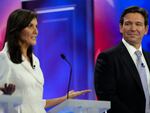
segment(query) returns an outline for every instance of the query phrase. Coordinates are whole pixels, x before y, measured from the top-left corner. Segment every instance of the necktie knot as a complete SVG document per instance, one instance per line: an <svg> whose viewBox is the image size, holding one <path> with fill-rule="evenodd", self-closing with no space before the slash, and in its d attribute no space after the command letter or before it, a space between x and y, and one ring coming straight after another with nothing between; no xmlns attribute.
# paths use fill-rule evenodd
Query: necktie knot
<svg viewBox="0 0 150 113"><path fill-rule="evenodd" d="M140 59L142 55L141 51L137 50L136 52L135 50L135 53L138 59Z"/></svg>

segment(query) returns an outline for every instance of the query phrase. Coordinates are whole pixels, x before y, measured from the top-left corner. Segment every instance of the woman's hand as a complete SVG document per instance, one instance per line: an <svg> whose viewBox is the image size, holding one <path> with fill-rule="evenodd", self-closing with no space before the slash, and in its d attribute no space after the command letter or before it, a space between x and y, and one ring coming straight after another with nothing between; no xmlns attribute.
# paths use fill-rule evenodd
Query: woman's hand
<svg viewBox="0 0 150 113"><path fill-rule="evenodd" d="M58 104L59 104L67 99L67 94L64 96L52 99L46 100L46 104L45 108L57 105ZM92 91L90 90L86 90L76 91L72 90L70 91L69 92L68 97L70 98L74 98L81 95Z"/></svg>
<svg viewBox="0 0 150 113"><path fill-rule="evenodd" d="M3 88L0 88L1 92L2 90L4 94L6 94L11 95L15 90L15 85L13 84L6 84L6 82Z"/></svg>
<svg viewBox="0 0 150 113"><path fill-rule="evenodd" d="M69 91L68 97L70 98L74 98L78 96L82 95L86 93L91 92L91 90L86 90L76 91L73 90ZM67 98L67 93L65 97Z"/></svg>

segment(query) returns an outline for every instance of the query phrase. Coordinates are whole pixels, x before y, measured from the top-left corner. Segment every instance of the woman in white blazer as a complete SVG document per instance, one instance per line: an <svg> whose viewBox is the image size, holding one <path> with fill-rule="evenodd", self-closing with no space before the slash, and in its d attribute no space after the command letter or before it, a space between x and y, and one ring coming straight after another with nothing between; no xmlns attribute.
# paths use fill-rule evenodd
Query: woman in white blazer
<svg viewBox="0 0 150 113"><path fill-rule="evenodd" d="M0 66L1 64L0 73L0 85L1 89L5 89L12 92L8 94L14 93L11 95L23 97L22 98L23 102L20 107L19 106L18 112L25 113L45 113L45 107L49 107L60 103L66 99L66 94L65 96L54 99L48 100L44 100L42 99L43 95L43 87L44 81L43 74L41 70L38 58L34 55L32 51L32 45L33 47L36 43L36 36L38 35L37 24L37 15L33 12L28 10L22 9L18 9L13 12L10 15L8 19L6 33L5 39L6 41L5 45L3 49L0 53ZM88 92L90 92L90 90L83 90L81 91L76 91L78 92L70 91L69 93L69 97L71 98L82 94ZM4 86L7 82L8 86L6 85Z"/></svg>

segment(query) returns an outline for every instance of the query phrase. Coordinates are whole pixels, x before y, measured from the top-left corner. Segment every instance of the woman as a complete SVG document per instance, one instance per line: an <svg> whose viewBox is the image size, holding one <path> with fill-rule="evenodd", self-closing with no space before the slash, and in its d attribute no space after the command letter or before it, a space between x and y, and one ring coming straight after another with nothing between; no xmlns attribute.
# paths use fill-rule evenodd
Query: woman
<svg viewBox="0 0 150 113"><path fill-rule="evenodd" d="M5 36L6 42L4 48L0 54L0 63L2 66L2 68L0 68L0 82L1 90L6 94L11 94L15 96L21 96L23 100L23 102L20 107L18 111L18 112L25 113L45 113L45 112L44 108L56 105L66 100L66 94L65 96L54 99L48 100L42 100L43 92L43 88L44 80L43 76L38 59L33 53L32 47L36 44L36 38L38 34L37 25L37 16L34 12L27 10L22 9L18 9L13 12L10 15L8 19L6 33L6 38ZM76 91L78 92L70 91L69 93L69 97L72 98L85 93L90 92L90 90L84 90L80 91ZM33 66L36 65L36 68Z"/></svg>

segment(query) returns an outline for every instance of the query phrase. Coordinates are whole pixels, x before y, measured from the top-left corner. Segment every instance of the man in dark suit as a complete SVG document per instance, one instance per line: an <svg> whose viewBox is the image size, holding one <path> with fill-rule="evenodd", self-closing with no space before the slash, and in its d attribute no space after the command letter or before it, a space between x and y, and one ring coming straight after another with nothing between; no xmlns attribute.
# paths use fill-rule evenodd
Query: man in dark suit
<svg viewBox="0 0 150 113"><path fill-rule="evenodd" d="M132 6L125 9L121 16L120 21L120 31L123 37L122 41L119 44L119 45L104 52L100 53L97 59L94 75L95 75L95 86L96 94L98 98L98 100L106 100L111 102L111 109L107 111L109 112L107 113L150 113L150 101L149 97L150 85L150 54L146 52L142 49L141 44L143 37L148 31L148 13L142 8L136 6ZM135 55L136 51L140 51L142 55L141 58L142 63L140 64L141 66L145 71L146 85L143 81L143 77L138 68L137 67L138 58L136 54Z"/></svg>

